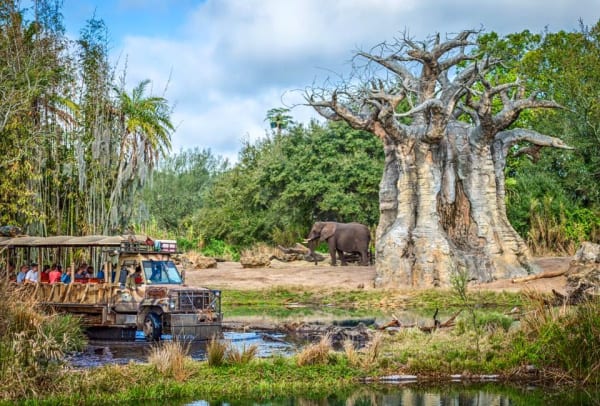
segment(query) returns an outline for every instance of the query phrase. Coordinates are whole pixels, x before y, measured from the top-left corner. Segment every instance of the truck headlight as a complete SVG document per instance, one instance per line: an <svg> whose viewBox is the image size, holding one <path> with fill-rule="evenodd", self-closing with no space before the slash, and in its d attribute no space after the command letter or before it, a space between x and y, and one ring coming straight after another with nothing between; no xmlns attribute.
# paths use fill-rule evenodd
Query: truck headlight
<svg viewBox="0 0 600 406"><path fill-rule="evenodd" d="M176 300L174 298L170 298L168 303L169 307L170 310L174 310L176 307Z"/></svg>

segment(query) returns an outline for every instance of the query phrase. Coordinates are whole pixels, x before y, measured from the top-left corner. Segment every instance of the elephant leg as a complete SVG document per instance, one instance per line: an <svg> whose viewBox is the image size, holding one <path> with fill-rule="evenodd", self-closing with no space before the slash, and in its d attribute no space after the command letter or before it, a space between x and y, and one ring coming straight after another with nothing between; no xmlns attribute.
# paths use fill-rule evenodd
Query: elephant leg
<svg viewBox="0 0 600 406"><path fill-rule="evenodd" d="M330 240L328 242L330 256L331 258L331 264L332 266L336 266L336 249L334 241ZM340 258L343 260L343 257Z"/></svg>
<svg viewBox="0 0 600 406"><path fill-rule="evenodd" d="M337 250L338 255L340 259L342 267L343 266L347 266L346 258L343 251L339 250Z"/></svg>
<svg viewBox="0 0 600 406"><path fill-rule="evenodd" d="M369 265L368 252L369 251L364 250L362 251L361 252L361 265L365 266Z"/></svg>

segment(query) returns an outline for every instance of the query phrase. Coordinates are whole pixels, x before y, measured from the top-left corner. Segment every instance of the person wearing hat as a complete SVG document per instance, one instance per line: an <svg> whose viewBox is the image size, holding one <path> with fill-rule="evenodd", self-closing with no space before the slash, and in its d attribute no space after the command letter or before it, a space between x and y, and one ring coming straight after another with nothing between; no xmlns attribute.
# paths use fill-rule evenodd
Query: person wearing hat
<svg viewBox="0 0 600 406"><path fill-rule="evenodd" d="M32 263L29 270L26 275L25 278L24 282L27 283L37 283L38 279L38 264L36 263Z"/></svg>

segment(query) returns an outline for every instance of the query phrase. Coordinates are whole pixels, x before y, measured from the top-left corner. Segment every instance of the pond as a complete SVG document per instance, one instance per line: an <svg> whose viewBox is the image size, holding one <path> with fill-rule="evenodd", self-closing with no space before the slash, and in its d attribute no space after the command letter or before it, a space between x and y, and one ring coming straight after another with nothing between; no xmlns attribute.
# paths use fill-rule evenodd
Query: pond
<svg viewBox="0 0 600 406"><path fill-rule="evenodd" d="M325 397L317 398L301 397L291 398L259 399L204 399L169 401L173 405L198 406L401 406L443 406L447 405L466 406L502 406L525 405L529 406L542 405L598 405L599 392L591 393L584 391L548 391L544 389L529 386L519 387L498 384L494 383L465 385L460 383L436 386L420 387L416 385L369 385L357 387L350 391L343 393L333 393ZM151 403L143 405L161 405L165 402Z"/></svg>
<svg viewBox="0 0 600 406"><path fill-rule="evenodd" d="M77 368L89 368L109 364L126 364L131 361L140 363L147 362L149 353L155 344L147 342L143 336L142 332L138 331L135 342L113 342L91 341L86 350L80 353L71 355L68 360L71 365ZM257 357L269 357L275 355L290 356L297 350L298 345L286 340L285 335L280 333L270 333L254 331L246 332L225 332L223 339L233 346L240 348L256 345L258 349ZM190 344L189 352L191 357L196 360L206 360L206 342L195 342ZM171 337L163 336L164 340L168 341Z"/></svg>

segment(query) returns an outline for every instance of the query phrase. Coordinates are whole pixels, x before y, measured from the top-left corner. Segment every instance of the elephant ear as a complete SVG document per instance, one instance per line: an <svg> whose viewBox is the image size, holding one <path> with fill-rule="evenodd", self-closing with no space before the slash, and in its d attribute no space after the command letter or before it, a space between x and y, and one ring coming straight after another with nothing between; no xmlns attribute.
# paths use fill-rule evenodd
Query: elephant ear
<svg viewBox="0 0 600 406"><path fill-rule="evenodd" d="M326 225L322 228L320 236L320 241L324 241L331 237L335 234L336 227L336 223L326 223Z"/></svg>

